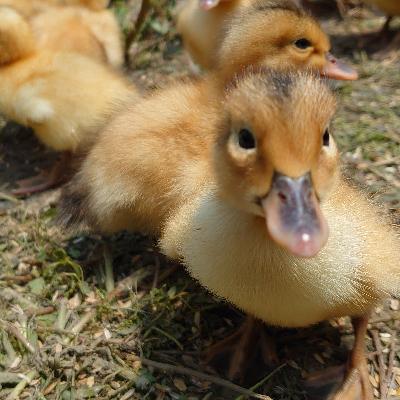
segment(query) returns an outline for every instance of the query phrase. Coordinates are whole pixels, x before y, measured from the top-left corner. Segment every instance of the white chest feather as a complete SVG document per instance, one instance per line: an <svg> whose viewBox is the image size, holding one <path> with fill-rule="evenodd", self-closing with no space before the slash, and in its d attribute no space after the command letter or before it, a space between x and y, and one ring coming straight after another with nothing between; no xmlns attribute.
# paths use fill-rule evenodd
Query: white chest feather
<svg viewBox="0 0 400 400"><path fill-rule="evenodd" d="M347 233L356 229L348 216L335 214L335 218L330 218L329 209L325 210L331 232L327 245L316 257L309 259L294 257L273 243L268 237L264 220L236 210L219 201L213 193L208 193L202 197L199 203L182 210L180 214L171 219L167 225L160 245L168 255L172 255L175 251L181 256L191 275L215 294L226 299L245 311L271 324L286 326L305 326L333 316L336 310L344 307L350 302L354 308L364 309L366 305L358 302L363 288L359 279L362 270L361 249L362 245L356 235L351 236Z"/></svg>

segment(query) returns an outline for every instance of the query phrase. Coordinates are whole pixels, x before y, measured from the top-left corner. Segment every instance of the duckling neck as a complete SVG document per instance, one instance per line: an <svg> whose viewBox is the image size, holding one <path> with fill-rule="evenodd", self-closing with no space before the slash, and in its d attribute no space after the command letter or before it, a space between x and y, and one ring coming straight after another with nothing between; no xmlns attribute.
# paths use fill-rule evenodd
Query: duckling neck
<svg viewBox="0 0 400 400"><path fill-rule="evenodd" d="M192 202L167 222L161 241L161 248L167 255L181 258L192 276L197 279L213 293L230 301L243 310L273 325L292 327L306 326L330 317L349 314L350 310L346 309L347 304L357 304L359 294L352 281L355 272L363 261L357 256L362 243L346 243L345 252L334 251L338 237L331 239L326 248L315 257L310 259L294 257L271 240L267 233L264 219L236 209L222 200L213 188L196 201ZM336 215L338 225L345 223L351 225L353 221L340 220L340 216ZM361 311L366 305L360 305Z"/></svg>

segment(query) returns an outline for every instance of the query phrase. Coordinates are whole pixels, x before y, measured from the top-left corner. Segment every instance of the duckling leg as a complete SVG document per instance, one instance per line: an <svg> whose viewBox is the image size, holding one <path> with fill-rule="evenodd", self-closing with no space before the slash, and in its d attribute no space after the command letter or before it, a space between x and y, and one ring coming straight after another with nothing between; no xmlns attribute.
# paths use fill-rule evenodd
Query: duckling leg
<svg viewBox="0 0 400 400"><path fill-rule="evenodd" d="M344 19L347 13L347 8L345 4L344 0L336 0L337 7L341 17Z"/></svg>
<svg viewBox="0 0 400 400"><path fill-rule="evenodd" d="M12 193L17 196L22 196L31 194L41 192L56 186L64 182L65 178L65 171L70 161L71 153L67 152L63 152L60 158L51 169L49 172L43 172L33 177L27 179L19 180L17 183L20 188L12 190Z"/></svg>
<svg viewBox="0 0 400 400"><path fill-rule="evenodd" d="M368 320L368 316L355 318L352 321L354 329L355 341L347 365L332 367L320 372L314 373L308 378L305 384L309 394L313 399L344 400L373 400L373 394L370 384L365 352L365 338L367 330Z"/></svg>
<svg viewBox="0 0 400 400"><path fill-rule="evenodd" d="M347 376L342 387L332 398L332 400L373 400L374 398L370 383L365 351L365 337L367 332L368 316L354 318L352 321L354 329L355 339L354 345L350 357Z"/></svg>
<svg viewBox="0 0 400 400"><path fill-rule="evenodd" d="M390 24L393 18L392 16L388 16L386 20L379 33L380 38L381 37L388 38L390 34Z"/></svg>
<svg viewBox="0 0 400 400"><path fill-rule="evenodd" d="M264 331L264 326L261 322L250 316L247 316L245 321L237 331L223 340L217 343L208 349L205 361L208 363L219 356L227 353L231 354L227 376L230 380L243 379L247 368L257 351L257 347L261 346L261 354L264 362L268 365L272 365L276 364L278 360L275 347L268 335Z"/></svg>
<svg viewBox="0 0 400 400"><path fill-rule="evenodd" d="M245 322L241 325L239 329L229 336L210 347L207 351L205 359L205 363L209 363L219 356L227 353L231 353L230 363L228 371L228 377L232 380L240 376L244 367L245 361L248 357L248 351L250 345L254 344L254 328L256 324L256 320L253 317L247 316Z"/></svg>

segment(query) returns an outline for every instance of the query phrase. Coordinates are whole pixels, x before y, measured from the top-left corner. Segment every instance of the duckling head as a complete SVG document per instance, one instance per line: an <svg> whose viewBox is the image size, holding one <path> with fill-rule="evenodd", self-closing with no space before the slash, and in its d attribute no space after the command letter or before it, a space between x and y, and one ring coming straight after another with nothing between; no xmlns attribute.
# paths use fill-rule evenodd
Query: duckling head
<svg viewBox="0 0 400 400"><path fill-rule="evenodd" d="M309 69L333 79L346 80L354 80L358 78L357 72L333 56L330 52L330 42L328 37L314 18L296 5L292 0L255 0L249 5L243 8L232 21L226 32L218 54L218 69L223 76L229 79L237 72L249 65L262 65L283 70L288 68Z"/></svg>
<svg viewBox="0 0 400 400"><path fill-rule="evenodd" d="M66 4L72 5L76 5L86 7L95 11L103 10L103 9L107 8L110 2L110 0L68 0Z"/></svg>
<svg viewBox="0 0 400 400"><path fill-rule="evenodd" d="M338 151L329 131L329 124L336 108L336 99L323 79L306 72L288 72L280 73L263 69L258 71L246 72L227 88L225 100L225 113L218 138L214 148L214 166L221 197L235 207L254 215L265 219L267 231L271 239L296 256L311 257L318 253L327 241L328 235L328 227L320 205L334 185L338 175Z"/></svg>
<svg viewBox="0 0 400 400"><path fill-rule="evenodd" d="M34 50L34 42L31 30L26 20L18 13L11 8L3 6L0 9L0 65L5 65L19 60L30 55Z"/></svg>

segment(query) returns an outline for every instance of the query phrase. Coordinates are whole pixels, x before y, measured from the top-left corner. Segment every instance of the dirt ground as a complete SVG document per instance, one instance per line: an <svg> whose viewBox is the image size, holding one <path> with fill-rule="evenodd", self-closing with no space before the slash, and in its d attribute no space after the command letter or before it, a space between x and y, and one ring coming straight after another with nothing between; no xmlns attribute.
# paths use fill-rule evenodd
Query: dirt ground
<svg viewBox="0 0 400 400"><path fill-rule="evenodd" d="M141 236L123 233L106 238L92 234L67 236L55 222L59 188L21 200L9 195L15 180L29 176L51 164L58 156L40 146L30 131L11 123L5 123L0 135L0 399L132 399L227 400L248 398L249 390L263 395L250 397L279 400L311 399L302 382L311 372L344 363L353 339L351 326L347 318L328 321L311 328L296 330L271 329L270 333L276 337L279 362L273 369L262 365L256 354L247 379L232 386L226 379L223 359L214 366L203 363L205 350L212 344L238 329L245 316L233 307L212 297L186 274L183 268L172 263L159 254L153 240ZM361 78L355 82L336 84L340 106L335 120L333 133L341 149L344 173L369 195L381 203L395 223L400 224L400 49L394 45L384 53L377 34L385 18L366 8L356 6L350 9L343 21L333 8L323 9L322 25L331 36L335 55L345 58L358 69ZM172 23L173 5L171 1L158 0L142 21L139 32L132 34L132 21L136 20L137 10L133 11L122 1L113 2L128 40L134 39L129 47L127 74L144 89L162 85L189 74L188 63ZM367 339L370 379L377 399L400 399L400 301L391 299L377 308L371 318ZM393 30L399 29L399 21L394 21Z"/></svg>

